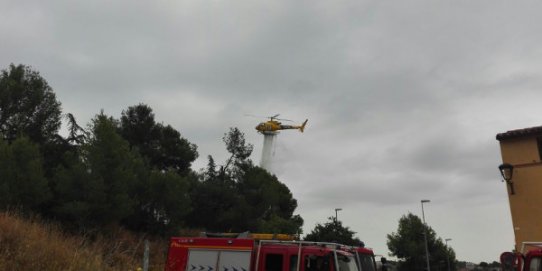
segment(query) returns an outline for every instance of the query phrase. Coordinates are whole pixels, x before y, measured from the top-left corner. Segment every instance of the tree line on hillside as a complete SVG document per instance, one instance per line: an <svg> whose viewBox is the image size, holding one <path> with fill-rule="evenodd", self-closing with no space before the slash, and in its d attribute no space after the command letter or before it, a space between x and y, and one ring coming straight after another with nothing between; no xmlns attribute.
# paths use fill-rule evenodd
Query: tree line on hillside
<svg viewBox="0 0 542 271"><path fill-rule="evenodd" d="M53 90L39 73L28 66L12 64L0 73L0 210L15 209L23 213L35 213L59 221L68 228L77 231L99 230L118 225L132 230L159 235L173 234L182 228L230 232L240 231L300 233L303 220L299 215L294 215L297 204L288 187L264 169L254 165L249 158L253 147L245 141L243 133L236 128L232 128L224 134L223 140L230 157L220 165L209 155L207 168L198 173L191 169L192 162L198 157L197 146L181 136L180 132L173 127L157 121L150 106L143 104L131 106L124 110L119 118L106 115L103 111L97 114L84 129L72 114L63 112ZM66 136L60 136L59 131L63 118L69 131Z"/></svg>

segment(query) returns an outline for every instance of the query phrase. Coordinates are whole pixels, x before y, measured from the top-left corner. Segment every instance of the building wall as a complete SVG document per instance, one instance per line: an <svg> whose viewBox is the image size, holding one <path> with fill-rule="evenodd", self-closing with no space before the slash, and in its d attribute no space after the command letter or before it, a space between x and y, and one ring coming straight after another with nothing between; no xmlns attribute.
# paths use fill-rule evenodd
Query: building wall
<svg viewBox="0 0 542 271"><path fill-rule="evenodd" d="M515 237L516 246L516 250L520 251L523 242L542 242L542 205L539 204L542 202L542 164L538 149L537 140L535 136L512 139L501 140L500 144L503 163L508 163L514 165L514 170L512 178L514 186L515 194L510 194L511 191L509 186L505 184L508 190L508 195Z"/></svg>

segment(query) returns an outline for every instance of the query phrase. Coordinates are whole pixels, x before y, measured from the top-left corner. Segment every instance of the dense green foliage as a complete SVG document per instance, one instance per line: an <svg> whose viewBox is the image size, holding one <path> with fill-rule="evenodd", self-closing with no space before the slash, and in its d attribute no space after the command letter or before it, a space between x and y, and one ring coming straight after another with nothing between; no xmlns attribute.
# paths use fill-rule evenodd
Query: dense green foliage
<svg viewBox="0 0 542 271"><path fill-rule="evenodd" d="M48 84L46 80L42 78L38 72L33 70L29 66L11 64L9 68L0 72L0 137L9 143L23 136L28 138L40 148L43 157L41 158L44 168L46 177L51 177L52 169L56 164L61 156L66 146L62 144L62 139L57 134L61 124L61 110L60 103L57 99L52 89Z"/></svg>
<svg viewBox="0 0 542 271"><path fill-rule="evenodd" d="M155 122L152 110L149 106L140 103L139 105L130 107L122 113L119 130L124 139L128 141L131 147L138 150L152 168L159 170L172 170L184 176L189 173L191 163L198 157L197 147L181 137L179 132L169 125L164 125Z"/></svg>
<svg viewBox="0 0 542 271"><path fill-rule="evenodd" d="M118 120L101 112L94 117L86 130L77 124L75 116L69 113L64 115L69 133L65 137L58 135L63 113L52 89L42 77L28 66L12 65L0 73L0 210L18 208L24 213L37 213L61 222L68 228L78 231L99 230L120 226L136 231L157 235L175 235L182 227L210 231L261 231L279 233L300 233L303 222L301 217L293 214L298 205L287 186L265 170L254 165L249 158L254 146L245 142L244 134L236 128L232 128L224 136L223 140L230 155L223 165L216 165L211 155L207 169L201 172L194 172L190 167L198 156L197 147L186 139L173 127L156 121L152 108L144 104L127 107Z"/></svg>
<svg viewBox="0 0 542 271"><path fill-rule="evenodd" d="M60 103L57 101L52 89L44 79L38 73L23 65L16 66L11 64L8 70L3 70L0 74L0 134L4 140L10 142L22 135L29 137L35 143L42 144L53 139L56 135L61 123L60 117L61 115Z"/></svg>
<svg viewBox="0 0 542 271"><path fill-rule="evenodd" d="M455 261L456 263L455 253L453 249L445 245L442 239L437 237L435 232L431 227L424 225L418 216L410 213L400 218L397 232L387 235L387 246L392 255L402 260L399 263L399 270L424 270L426 266L424 231L427 232L427 239L429 254L429 258L431 269L446 269L448 259L453 270L455 270Z"/></svg>
<svg viewBox="0 0 542 271"><path fill-rule="evenodd" d="M37 146L25 137L15 139L10 145L5 141L0 138L0 208L5 209L10 206L17 206L26 210L24 211L39 210L44 203L51 198L51 194L45 178L42 166L42 159Z"/></svg>
<svg viewBox="0 0 542 271"><path fill-rule="evenodd" d="M346 245L359 246L363 244L361 240L355 236L355 232L351 230L347 227L343 226L341 221L337 220L333 217L328 218L329 221L323 224L317 224L315 227L305 238L306 241L311 241L330 242L344 244Z"/></svg>
<svg viewBox="0 0 542 271"><path fill-rule="evenodd" d="M196 227L203 227L212 231L227 231L237 232L244 231L282 233L288 233L292 234L301 233L301 228L303 221L301 217L293 214L298 202L293 198L289 189L274 176L261 168L254 166L249 158L252 151L253 146L245 142L244 136L237 128L233 128L223 136L223 140L230 155L224 164L217 169L214 159L210 155L207 168L201 177L200 181L193 184L192 196L194 209L189 216L190 223Z"/></svg>
<svg viewBox="0 0 542 271"><path fill-rule="evenodd" d="M55 211L60 215L72 218L78 221L80 225L99 226L118 223L132 213L135 206L134 190L144 177L143 163L138 154L130 151L128 143L117 134L114 120L102 113L94 119L91 127L92 135L88 142L82 146L82 154L78 157L71 157L69 167L60 166L55 177L57 201Z"/></svg>

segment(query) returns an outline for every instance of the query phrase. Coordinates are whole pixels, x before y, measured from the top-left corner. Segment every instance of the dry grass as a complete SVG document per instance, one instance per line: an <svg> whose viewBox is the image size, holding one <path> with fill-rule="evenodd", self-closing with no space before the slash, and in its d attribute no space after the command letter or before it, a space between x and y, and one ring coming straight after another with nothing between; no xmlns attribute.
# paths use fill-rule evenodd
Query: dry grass
<svg viewBox="0 0 542 271"><path fill-rule="evenodd" d="M36 218L24 219L12 213L0 212L0 270L78 270L135 270L142 265L142 258L144 247L143 237L137 237L131 233L120 229L114 229L110 231L110 237L96 236L92 238L85 236L75 236L64 233L60 228L52 224L43 222ZM167 248L167 242L161 241L150 242L150 270L163 270Z"/></svg>

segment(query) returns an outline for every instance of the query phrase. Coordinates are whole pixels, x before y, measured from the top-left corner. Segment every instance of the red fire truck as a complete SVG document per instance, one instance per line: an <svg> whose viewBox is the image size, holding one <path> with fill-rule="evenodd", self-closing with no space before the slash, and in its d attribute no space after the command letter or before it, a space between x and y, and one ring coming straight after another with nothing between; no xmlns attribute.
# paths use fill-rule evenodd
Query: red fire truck
<svg viewBox="0 0 542 271"><path fill-rule="evenodd" d="M243 238L229 237L175 237L171 238L165 271L375 271L373 252L365 248L353 248L334 243L295 241L291 237L286 235L258 234Z"/></svg>
<svg viewBox="0 0 542 271"><path fill-rule="evenodd" d="M524 242L522 245L521 252L505 252L501 254L500 259L502 271L542 271L542 242ZM526 253L524 253L526 247L537 247L530 250Z"/></svg>

